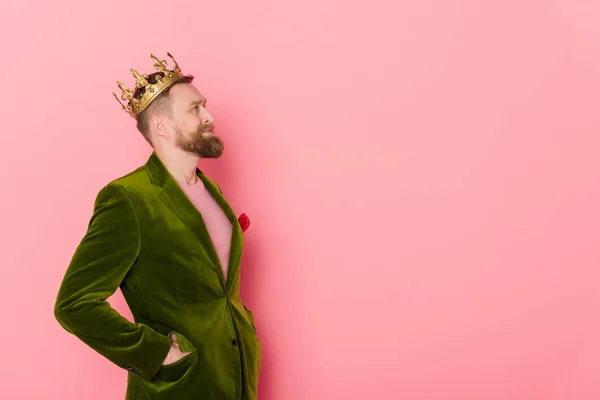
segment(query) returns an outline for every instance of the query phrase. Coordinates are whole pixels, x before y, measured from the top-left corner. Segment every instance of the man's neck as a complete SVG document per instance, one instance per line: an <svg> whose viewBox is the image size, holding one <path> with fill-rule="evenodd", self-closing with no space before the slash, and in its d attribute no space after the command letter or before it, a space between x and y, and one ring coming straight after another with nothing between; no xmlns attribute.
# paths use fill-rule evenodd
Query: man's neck
<svg viewBox="0 0 600 400"><path fill-rule="evenodd" d="M196 171L199 158L181 150L175 149L168 151L162 151L158 149L155 149L156 154L163 163L169 172L174 178L175 180L189 184L195 184L199 178L197 176Z"/></svg>

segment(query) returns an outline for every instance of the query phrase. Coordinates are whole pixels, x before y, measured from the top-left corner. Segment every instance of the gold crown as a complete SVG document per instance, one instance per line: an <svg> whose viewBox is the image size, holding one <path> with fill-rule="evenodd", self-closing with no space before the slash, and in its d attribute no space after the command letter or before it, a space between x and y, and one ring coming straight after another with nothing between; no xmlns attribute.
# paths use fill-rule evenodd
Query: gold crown
<svg viewBox="0 0 600 400"><path fill-rule="evenodd" d="M124 105L113 91L113 95L127 113L132 117L136 119L143 110L162 92L174 84L183 81L189 82L193 79L193 75L183 75L179 66L171 54L167 52L167 55L173 60L174 66L172 70L167 69L165 60L160 60L151 54L151 57L154 62L154 69L158 70L150 75L146 74L140 75L136 70L131 69L132 74L136 80L136 88L132 89L126 88L124 84L119 81L116 82L122 92L121 99L126 100L128 104Z"/></svg>

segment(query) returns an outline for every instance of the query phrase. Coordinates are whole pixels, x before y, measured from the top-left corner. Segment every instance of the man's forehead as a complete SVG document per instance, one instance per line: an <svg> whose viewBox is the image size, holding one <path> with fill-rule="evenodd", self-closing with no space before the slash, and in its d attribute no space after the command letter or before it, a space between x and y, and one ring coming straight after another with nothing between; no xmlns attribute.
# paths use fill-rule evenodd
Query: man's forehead
<svg viewBox="0 0 600 400"><path fill-rule="evenodd" d="M190 83L184 84L179 84L175 86L171 89L171 92L178 101L189 102L202 101L206 99L195 86Z"/></svg>

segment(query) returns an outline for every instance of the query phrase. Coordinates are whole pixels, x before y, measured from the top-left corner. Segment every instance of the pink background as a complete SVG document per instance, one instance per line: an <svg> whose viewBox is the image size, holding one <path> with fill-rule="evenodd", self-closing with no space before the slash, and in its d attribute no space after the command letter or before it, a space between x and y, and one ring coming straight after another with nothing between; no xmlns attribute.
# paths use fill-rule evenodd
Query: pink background
<svg viewBox="0 0 600 400"><path fill-rule="evenodd" d="M247 212L252 221L243 260L243 298L254 311L264 347L260 400L390 399L583 400L600 398L600 248L600 162L598 158L600 115L600 4L591 0L442 0L353 2L345 0L170 1L53 1L2 1L0 12L2 43L2 113L0 238L2 245L0 372L3 399L122 400L127 371L119 369L60 328L52 312L58 285L90 218L95 194L104 184L146 162L150 149L111 95L117 79L132 84L129 68L151 71L150 51L165 59L170 50L185 71L195 74L227 146L223 159L200 164L221 186L237 213ZM110 302L129 317L126 305L118 293Z"/></svg>

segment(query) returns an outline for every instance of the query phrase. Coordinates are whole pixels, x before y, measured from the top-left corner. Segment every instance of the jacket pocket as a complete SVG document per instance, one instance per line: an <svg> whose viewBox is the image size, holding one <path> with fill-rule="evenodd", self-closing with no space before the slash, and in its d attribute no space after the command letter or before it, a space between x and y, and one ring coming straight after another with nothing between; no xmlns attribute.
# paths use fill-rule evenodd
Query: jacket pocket
<svg viewBox="0 0 600 400"><path fill-rule="evenodd" d="M196 365L197 364L198 356L196 348L192 345L186 337L177 332L170 332L169 337L172 333L176 333L178 345L182 352L191 352L175 362L161 366L158 371L155 377L155 380L160 383L170 383L180 385L188 377Z"/></svg>
<svg viewBox="0 0 600 400"><path fill-rule="evenodd" d="M180 384L184 382L194 368L197 362L197 353L195 349L189 354L178 360L170 364L164 365L161 366L156 375L156 379L158 382L165 383Z"/></svg>

